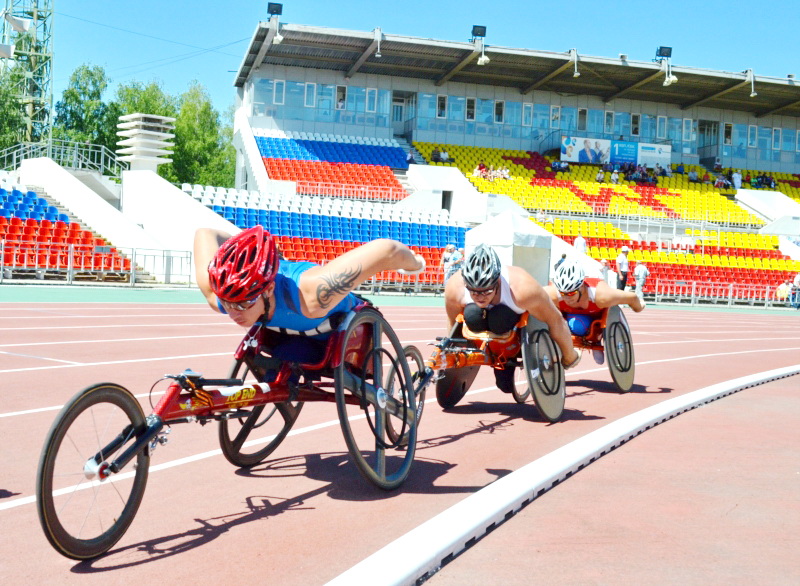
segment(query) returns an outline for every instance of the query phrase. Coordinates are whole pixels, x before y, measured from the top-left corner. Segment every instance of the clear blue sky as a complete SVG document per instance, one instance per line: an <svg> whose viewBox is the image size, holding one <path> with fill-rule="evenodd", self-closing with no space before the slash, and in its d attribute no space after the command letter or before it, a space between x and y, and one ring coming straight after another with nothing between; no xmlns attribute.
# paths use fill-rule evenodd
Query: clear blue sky
<svg viewBox="0 0 800 586"><path fill-rule="evenodd" d="M776 0L762 7L735 0L703 0L640 4L615 0L599 1L575 0L563 3L528 0L458 0L377 2L373 0L297 0L284 2L282 22L366 31L379 27L386 33L455 41L467 41L473 24L487 25L486 44L506 47L564 51L574 47L582 55L611 57L625 52L633 60L652 60L658 45L673 46L673 65L737 72L752 68L757 75L784 77L789 73L800 75L800 12L797 0ZM58 102L72 72L82 64L102 65L112 80L112 89L104 98L110 100L118 83L158 81L171 94L183 93L194 79L206 87L220 112L234 102L233 78L259 20L268 20L266 0L139 0L133 3L110 0L54 0L54 99Z"/></svg>

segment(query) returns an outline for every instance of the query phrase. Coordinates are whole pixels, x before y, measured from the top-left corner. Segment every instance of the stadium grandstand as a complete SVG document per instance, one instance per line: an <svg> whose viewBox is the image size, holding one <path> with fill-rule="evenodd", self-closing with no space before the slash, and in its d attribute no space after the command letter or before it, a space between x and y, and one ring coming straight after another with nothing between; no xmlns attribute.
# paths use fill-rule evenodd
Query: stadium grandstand
<svg viewBox="0 0 800 586"><path fill-rule="evenodd" d="M673 66L664 46L653 61L490 46L479 29L468 42L424 39L373 31L353 31L284 23L275 15L258 24L233 81L237 99L233 140L237 155L235 188L168 183L155 174L171 138L168 120L121 120L122 152L98 155L85 145L49 144L48 149L9 149L0 159L0 236L3 246L1 279L119 280L191 283L191 236L198 225L232 231L260 224L278 236L283 255L322 263L363 242L382 237L399 239L425 256L429 268L421 275L381 274L368 286L373 290L441 292L440 254L447 244L465 247L467 231L502 213L526 217L533 230L549 233L567 251L578 234L586 239L588 262L608 261L612 270L622 245L631 248L631 260L645 262L650 271L644 294L655 300L776 305L775 289L800 271L800 89L794 80ZM159 124L157 142L143 131Z"/></svg>

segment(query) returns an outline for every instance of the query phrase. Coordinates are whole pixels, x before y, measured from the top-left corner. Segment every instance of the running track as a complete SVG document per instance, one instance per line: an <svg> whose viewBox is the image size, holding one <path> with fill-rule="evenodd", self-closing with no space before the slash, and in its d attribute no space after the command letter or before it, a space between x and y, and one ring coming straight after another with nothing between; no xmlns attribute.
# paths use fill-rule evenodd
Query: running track
<svg viewBox="0 0 800 586"><path fill-rule="evenodd" d="M0 303L0 440L4 468L0 485L0 581L5 584L74 583L131 583L190 575L193 582L324 584L414 528L501 477L602 426L654 404L718 382L800 363L800 319L797 312L722 312L650 307L642 314L627 314L634 335L637 363L636 387L627 395L614 394L606 366L597 366L587 354L576 371L569 371L564 421L545 425L531 405L519 406L493 387L491 371L483 370L463 402L448 414L429 401L421 424L416 461L403 488L389 495L365 483L349 461L333 404L307 404L291 435L267 462L249 471L237 471L217 452L216 429L194 425L175 425L168 445L157 450L142 507L126 536L103 559L75 564L53 551L42 534L31 498L42 441L60 406L82 387L101 381L115 381L142 397L160 376L190 367L212 377L226 374L242 331L201 304L127 303ZM430 584L722 583L796 584L800 579L800 510L797 448L800 437L800 377L792 377L734 394L649 430L546 493L431 577ZM427 342L444 331L444 311L439 307L382 307L403 343L416 343L427 356Z"/></svg>

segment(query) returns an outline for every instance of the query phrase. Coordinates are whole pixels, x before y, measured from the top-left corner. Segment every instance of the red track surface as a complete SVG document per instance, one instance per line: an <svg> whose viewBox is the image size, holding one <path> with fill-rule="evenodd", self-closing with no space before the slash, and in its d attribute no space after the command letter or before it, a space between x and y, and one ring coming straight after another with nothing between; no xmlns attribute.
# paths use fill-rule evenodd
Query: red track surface
<svg viewBox="0 0 800 586"><path fill-rule="evenodd" d="M531 405L519 406L494 388L491 372L482 370L470 393L454 411L445 414L435 402L427 404L420 428L417 456L410 477L400 490L387 494L366 484L349 461L333 404L307 404L291 435L267 462L248 471L234 470L217 451L216 428L196 425L175 425L168 445L157 449L150 466L174 465L152 470L142 506L129 532L107 556L79 565L60 556L46 543L31 500L41 445L59 407L84 385L113 380L142 396L161 375L191 368L212 377L227 374L231 354L243 331L200 305L84 304L0 304L0 377L3 401L0 418L3 471L0 487L0 579L4 583L131 583L189 575L196 582L322 584L398 537L501 476L609 422L663 400L726 380L797 363L800 355L800 320L795 312L765 315L649 309L642 314L628 314L637 352L637 384L627 396L614 393L607 367L595 365L589 355L569 377L564 421L545 425ZM730 396L649 430L546 494L443 569L430 583L546 583L797 583L800 578L797 450L800 407L797 376ZM427 356L427 342L445 331L442 308L384 308L403 343L416 343Z"/></svg>

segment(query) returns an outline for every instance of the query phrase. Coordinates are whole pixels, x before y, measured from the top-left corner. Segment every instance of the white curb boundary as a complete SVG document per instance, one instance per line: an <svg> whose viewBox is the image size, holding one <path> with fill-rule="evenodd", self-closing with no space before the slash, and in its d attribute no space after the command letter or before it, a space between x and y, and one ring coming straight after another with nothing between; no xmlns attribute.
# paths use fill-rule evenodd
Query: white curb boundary
<svg viewBox="0 0 800 586"><path fill-rule="evenodd" d="M455 556L534 499L605 454L648 429L680 414L741 390L800 373L799 364L719 383L665 401L619 419L556 450L483 488L402 536L329 582L329 586L350 586L355 584L386 585L408 585L436 572L448 558Z"/></svg>

